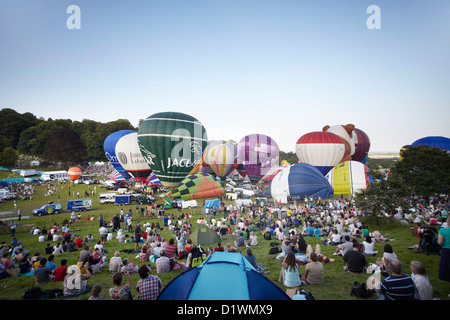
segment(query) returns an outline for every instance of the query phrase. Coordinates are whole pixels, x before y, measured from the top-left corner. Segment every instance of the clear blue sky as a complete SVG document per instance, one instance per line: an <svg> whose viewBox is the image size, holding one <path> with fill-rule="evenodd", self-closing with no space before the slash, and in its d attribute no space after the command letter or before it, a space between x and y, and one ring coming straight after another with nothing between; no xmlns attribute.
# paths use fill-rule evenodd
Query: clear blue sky
<svg viewBox="0 0 450 320"><path fill-rule="evenodd" d="M294 151L297 139L308 132L321 130L324 125L353 123L368 134L371 140L371 152L398 152L401 147L425 136L436 135L450 137L450 1L382 0L157 0L128 1L98 0L0 0L0 108L12 108L22 113L29 112L44 118L81 120L88 119L104 122L127 118L136 127L140 120L160 111L180 111L194 116L205 125L210 140L222 139L238 141L248 133L265 133L275 139L283 151ZM81 30L69 30L65 22L70 16L66 11L69 5L78 5L81 10ZM381 30L369 30L365 22L371 15L365 12L370 5L378 5L381 11Z"/></svg>

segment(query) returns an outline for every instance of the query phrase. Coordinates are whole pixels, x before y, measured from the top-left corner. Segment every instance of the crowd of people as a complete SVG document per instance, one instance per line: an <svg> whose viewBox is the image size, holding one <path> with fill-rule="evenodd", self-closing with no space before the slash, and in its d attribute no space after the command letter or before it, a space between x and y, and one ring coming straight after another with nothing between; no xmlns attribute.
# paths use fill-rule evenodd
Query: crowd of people
<svg viewBox="0 0 450 320"><path fill-rule="evenodd" d="M370 266L369 272L379 271L379 277L384 276L384 280L376 281L374 276L369 279L373 282L368 290L380 299L392 300L397 299L409 299L428 300L433 299L433 290L425 270L425 265L419 261L412 261L410 265L411 275L406 274L400 261L393 248L394 240L376 230L372 231L360 221L361 213L347 202L340 200L311 204L311 209L300 206L297 211L295 208L275 223L270 223L265 232L264 238L269 240L273 238L282 241L281 251L276 258L283 259L279 280L285 285L287 293L292 297L298 292L300 285L324 284L324 271L323 264L336 261L322 255L319 243L313 252L311 245L306 245L304 237L318 237L323 244L337 247L333 255L340 256L344 264L343 270L352 273L365 274ZM449 204L447 195L440 195L430 199L429 203L418 197L414 197L410 199L412 210L404 211L401 207L393 216L401 222L406 219L406 224L417 223L420 227L412 228L420 240L414 248L420 248L423 244L423 233L431 226L436 226L431 243L440 254L439 279L450 282L450 268L449 253L450 231L448 227L449 219L447 213ZM374 251L374 243L384 243L383 252L371 267L367 260L367 256L377 256L379 251ZM299 267L301 264L306 264L304 275L300 274Z"/></svg>
<svg viewBox="0 0 450 320"><path fill-rule="evenodd" d="M432 288L425 271L425 266L419 261L411 262L411 276L406 275L403 271L401 262L393 249L391 239L361 222L360 217L364 214L345 199L329 200L304 200L284 205L239 207L235 205L222 203L220 207L199 218L195 224L205 224L216 232L221 238L228 236L234 240L208 248L196 248L189 237L194 228L190 214L181 212L158 210L141 211L137 206L134 214L131 209L126 213L122 210L106 222L102 216L95 217L99 224L99 235L82 235L74 233L82 215L75 216L61 225L55 224L50 228L34 228L30 231L41 243L46 243L45 256L37 251L32 255L19 243L2 243L1 249L2 263L1 277L8 277L14 272L23 275L34 275L38 284L50 281L63 282L63 295L71 296L86 292L88 280L92 281L101 270L106 269L111 273L113 286L107 291L111 299L132 299L133 288L138 294L138 299L156 299L162 287L160 276L155 275L196 266L215 251L236 252L243 248L248 261L257 269L256 257L252 251L252 246L258 246L261 241L274 240L282 246L275 258L282 260L279 281L285 285L287 294L293 297L301 285L320 285L325 283L325 265L342 258L345 272L364 274L369 266L366 257L379 255L376 265L386 278L373 286L380 299L395 299L405 295L394 290L396 286L409 287L407 296L416 299L432 299ZM428 203L417 197L410 198L412 210L405 211L400 208L394 217L400 221L438 227L435 243L442 248L439 279L449 281L449 241L447 212L449 203L447 196L437 196ZM134 243L134 249L125 252L135 254L135 259L123 258L120 251L108 252L108 242L116 239L121 243ZM69 266L63 253L79 251L79 262L74 266ZM97 283L92 286L90 300L103 299L101 285ZM332 257L325 256L321 251L321 245L336 247ZM304 240L309 237L320 239L320 244L316 245L315 250ZM79 277L80 286L74 287L67 284L75 274ZM140 279L134 289L129 278L134 274L138 274ZM384 243L383 254L374 250L374 243ZM140 222L147 217L158 218L155 222ZM172 235L167 240L162 234L163 229ZM301 275L298 268L305 263L305 272ZM261 231L264 239L258 239L255 231ZM54 262L56 257L61 257L59 266ZM415 229L420 238L421 228Z"/></svg>

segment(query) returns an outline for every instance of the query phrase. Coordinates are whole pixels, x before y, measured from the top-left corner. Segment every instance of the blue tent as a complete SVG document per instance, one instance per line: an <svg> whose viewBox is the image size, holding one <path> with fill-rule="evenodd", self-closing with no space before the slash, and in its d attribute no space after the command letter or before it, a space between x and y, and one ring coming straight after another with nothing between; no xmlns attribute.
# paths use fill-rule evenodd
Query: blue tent
<svg viewBox="0 0 450 320"><path fill-rule="evenodd" d="M221 252L214 252L206 261L199 266L187 270L170 281L159 295L158 300L290 300L289 296L279 287L256 270L241 253Z"/></svg>
<svg viewBox="0 0 450 320"><path fill-rule="evenodd" d="M205 203L204 208L212 208L216 207L218 209L220 206L220 200L218 199L209 199L205 200Z"/></svg>
<svg viewBox="0 0 450 320"><path fill-rule="evenodd" d="M290 197L294 199L302 199L306 197L311 197L316 198L320 197L324 199L333 197L334 192L333 188L328 181L316 167L306 163L297 163L295 164L284 168L278 173L274 177L264 192L264 195L275 199L280 198L285 198Z"/></svg>

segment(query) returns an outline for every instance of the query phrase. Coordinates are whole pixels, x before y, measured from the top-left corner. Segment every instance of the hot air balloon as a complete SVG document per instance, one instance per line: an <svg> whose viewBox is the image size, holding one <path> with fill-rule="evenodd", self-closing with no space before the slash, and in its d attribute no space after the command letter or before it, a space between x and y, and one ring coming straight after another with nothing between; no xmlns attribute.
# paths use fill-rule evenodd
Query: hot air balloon
<svg viewBox="0 0 450 320"><path fill-rule="evenodd" d="M271 137L261 134L253 134L245 136L241 139L237 146L237 153L238 163L242 164L251 182L254 183L258 182L261 178L265 176L274 165L278 165L279 155L279 148L277 143Z"/></svg>
<svg viewBox="0 0 450 320"><path fill-rule="evenodd" d="M139 148L137 140L137 134L135 131L124 136L117 141L116 148L117 157L121 166L131 175L137 180L144 184L146 180L152 172L152 170L149 166L147 162L142 155Z"/></svg>
<svg viewBox="0 0 450 320"><path fill-rule="evenodd" d="M196 165L202 159L202 155L208 141L206 131L203 125L195 118L187 114L175 112L161 112L150 116L142 122L139 128L137 138L140 150L142 155L165 187L177 186Z"/></svg>
<svg viewBox="0 0 450 320"><path fill-rule="evenodd" d="M327 174L326 178L334 189L335 194L347 194L345 195L353 194L368 187L369 182L373 182L373 180L369 173L369 168L360 162L356 161L347 161L337 165Z"/></svg>
<svg viewBox="0 0 450 320"><path fill-rule="evenodd" d="M401 161L403 158L403 152L409 148L411 148L411 145L407 145L403 146L400 150L399 155Z"/></svg>
<svg viewBox="0 0 450 320"><path fill-rule="evenodd" d="M223 141L217 140L210 140L212 141L208 141L206 148L204 150L202 158L202 167L205 173L212 174L210 175L216 176L216 174L211 166L210 160L211 160L210 154L212 150L215 146L223 144Z"/></svg>
<svg viewBox="0 0 450 320"><path fill-rule="evenodd" d="M73 167L68 170L69 179L70 178L72 180L77 180L81 175L81 169L77 167Z"/></svg>
<svg viewBox="0 0 450 320"><path fill-rule="evenodd" d="M335 134L330 132L319 131L317 132L311 132L304 135L297 140L296 147L296 154L300 163L307 163L316 167L324 176L336 165L342 160L345 152L345 145L341 138Z"/></svg>
<svg viewBox="0 0 450 320"><path fill-rule="evenodd" d="M123 168L118 159L116 153L116 145L119 139L126 135L135 132L131 130L121 130L111 134L105 139L104 144L104 148L105 156L115 169L119 172L121 176L127 180L129 180L130 176L127 171Z"/></svg>
<svg viewBox="0 0 450 320"><path fill-rule="evenodd" d="M360 129L355 127L354 132L353 139L355 143L355 153L351 156L352 160L362 162L360 163L365 163L367 159L369 150L370 148L370 140L366 133Z"/></svg>
<svg viewBox="0 0 450 320"><path fill-rule="evenodd" d="M206 155L207 161L212 169L216 176L223 178L227 176L236 166L236 157L237 155L236 146L228 143L223 143L213 147Z"/></svg>
<svg viewBox="0 0 450 320"><path fill-rule="evenodd" d="M330 132L335 134L341 138L344 142L346 147L344 155L340 162L349 161L351 160L351 156L355 153L355 142L352 137L355 135L354 130L355 126L352 124L348 124L346 125L335 125L330 127L329 125L323 127L322 131L326 132Z"/></svg>
<svg viewBox="0 0 450 320"><path fill-rule="evenodd" d="M223 195L224 191L221 186L220 182L216 181L214 177L208 174L202 173L196 173L188 176L184 179L181 182L175 189L171 195L171 199L184 199L188 200L195 199L202 199L212 197L217 197Z"/></svg>
<svg viewBox="0 0 450 320"><path fill-rule="evenodd" d="M272 180L264 192L264 195L279 200L283 199L285 200L289 197L293 199L303 199L306 197L319 198L331 198L334 192L333 189L328 181L319 170L310 164L304 163L299 163L283 168Z"/></svg>
<svg viewBox="0 0 450 320"><path fill-rule="evenodd" d="M450 153L450 139L446 137L440 136L428 136L417 140L410 145L414 147L421 145L425 145L431 147L436 147L441 149L447 151L447 153Z"/></svg>
<svg viewBox="0 0 450 320"><path fill-rule="evenodd" d="M243 178L244 178L248 175L247 174L243 165L241 164L243 163L239 163L239 159L236 167L236 172Z"/></svg>

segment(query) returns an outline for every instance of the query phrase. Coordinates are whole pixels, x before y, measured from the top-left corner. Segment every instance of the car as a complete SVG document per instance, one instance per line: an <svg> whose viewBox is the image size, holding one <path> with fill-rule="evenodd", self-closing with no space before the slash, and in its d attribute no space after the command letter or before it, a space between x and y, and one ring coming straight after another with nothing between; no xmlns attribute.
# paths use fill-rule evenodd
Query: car
<svg viewBox="0 0 450 320"><path fill-rule="evenodd" d="M49 213L52 214L56 214L63 211L61 204L47 204L38 209L36 209L32 211L33 215L37 216L48 215Z"/></svg>
<svg viewBox="0 0 450 320"><path fill-rule="evenodd" d="M136 198L135 196L135 200L138 204L142 205L143 204L152 204L154 201L154 197L141 196L137 196Z"/></svg>

